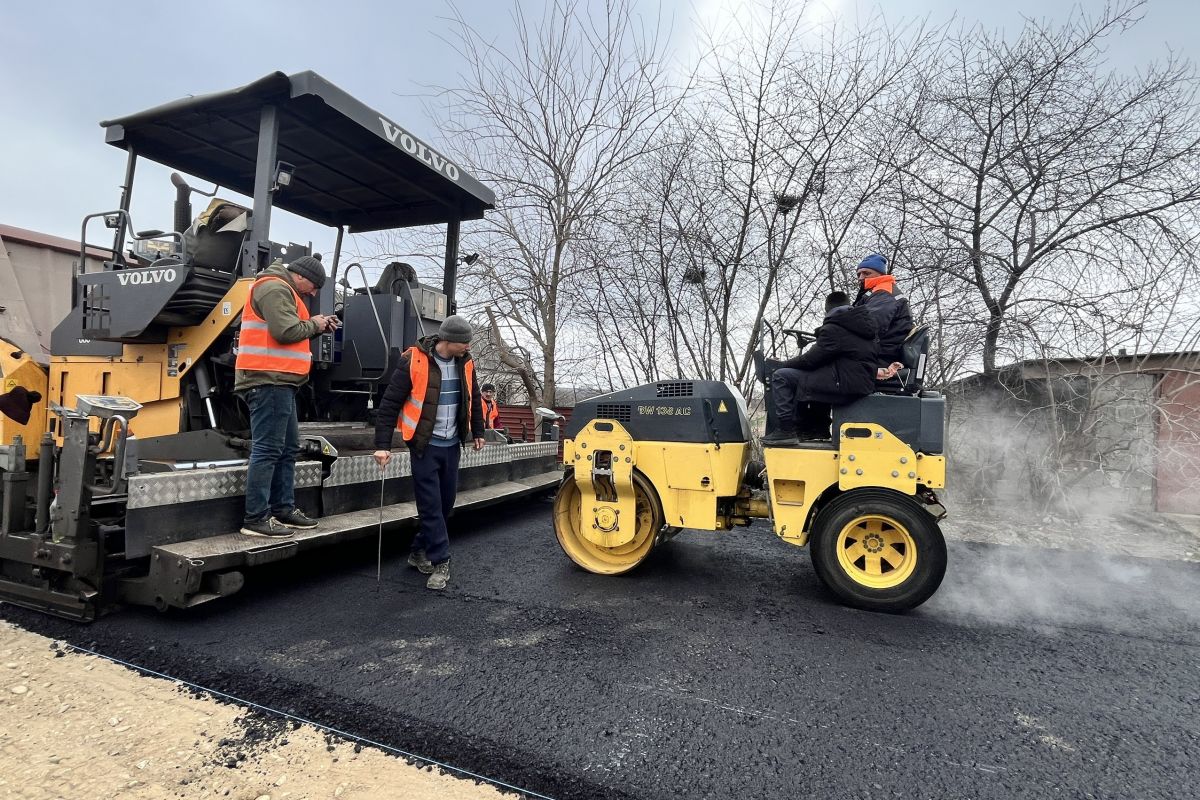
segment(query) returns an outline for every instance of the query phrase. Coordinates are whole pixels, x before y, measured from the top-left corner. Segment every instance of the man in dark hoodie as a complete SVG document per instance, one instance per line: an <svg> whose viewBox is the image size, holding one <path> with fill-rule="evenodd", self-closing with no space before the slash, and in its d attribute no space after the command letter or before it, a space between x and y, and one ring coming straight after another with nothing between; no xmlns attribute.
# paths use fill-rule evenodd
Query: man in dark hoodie
<svg viewBox="0 0 1200 800"><path fill-rule="evenodd" d="M884 364L901 361L903 343L914 326L908 301L895 285L895 278L890 273L886 257L879 254L872 254L861 260L856 270L860 288L853 306L867 308L875 319L879 337L879 356Z"/></svg>
<svg viewBox="0 0 1200 800"><path fill-rule="evenodd" d="M450 555L447 522L456 498L461 447L472 441L476 452L484 447L484 421L480 390L474 374L474 364L468 351L472 333L468 320L454 314L443 321L436 336L425 337L402 355L377 410L374 458L382 470L390 462L393 430L398 427L409 449L419 529L411 547L408 564L429 577L425 586L434 590L446 589L450 576Z"/></svg>
<svg viewBox="0 0 1200 800"><path fill-rule="evenodd" d="M292 536L292 528L314 529L319 523L294 506L294 471L300 445L295 392L307 382L311 366L311 346L308 340L337 327L337 318L330 315L311 315L302 297L315 295L327 278L319 258L304 256L285 266L278 260L257 275L242 313L235 367L235 389L249 405L252 443L245 488L245 513L241 533L275 538Z"/></svg>
<svg viewBox="0 0 1200 800"><path fill-rule="evenodd" d="M774 372L771 385L778 429L762 438L763 446L794 446L799 444L797 433L798 424L810 433L823 426L828 431L829 406L849 403L874 391L879 354L875 320L867 308L851 306L845 292L833 292L827 297L825 322L817 329L815 342L800 355L787 361ZM802 413L807 418L798 420Z"/></svg>

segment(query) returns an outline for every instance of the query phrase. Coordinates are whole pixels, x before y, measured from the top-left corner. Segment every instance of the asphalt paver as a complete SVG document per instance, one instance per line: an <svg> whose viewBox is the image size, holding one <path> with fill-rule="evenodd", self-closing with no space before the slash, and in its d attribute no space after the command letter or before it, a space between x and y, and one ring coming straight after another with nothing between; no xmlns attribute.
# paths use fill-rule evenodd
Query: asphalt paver
<svg viewBox="0 0 1200 800"><path fill-rule="evenodd" d="M387 533L382 582L376 583L373 541L252 572L241 594L183 613L131 608L84 626L3 605L0 615L34 631L553 798L1038 797L1195 797L1194 770L1200 750L1200 565L1034 548L951 542L947 580L932 601L905 616L869 613L841 607L821 588L805 551L777 540L766 525L720 534L684 531L630 575L603 578L580 571L561 552L553 535L549 502L536 500L454 521L451 583L444 593L424 589L424 577L404 565L408 534Z"/></svg>

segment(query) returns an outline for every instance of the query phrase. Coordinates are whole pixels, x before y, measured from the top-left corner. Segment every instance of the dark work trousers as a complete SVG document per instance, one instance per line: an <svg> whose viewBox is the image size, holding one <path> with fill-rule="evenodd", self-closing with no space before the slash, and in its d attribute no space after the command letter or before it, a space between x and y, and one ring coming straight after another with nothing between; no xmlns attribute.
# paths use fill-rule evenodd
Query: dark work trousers
<svg viewBox="0 0 1200 800"><path fill-rule="evenodd" d="M411 452L411 464L415 498L419 519L419 529L412 545L413 550L424 549L427 557L435 566L450 559L447 520L453 508L456 496L461 447L457 445L446 447L429 444L419 456L416 452Z"/></svg>
<svg viewBox="0 0 1200 800"><path fill-rule="evenodd" d="M771 379L771 393L774 409L774 421L778 431L785 433L796 433L802 438L826 438L830 435L831 405L811 399L813 389L811 385L812 373L790 368L776 369ZM771 426L771 415L768 413L768 430Z"/></svg>
<svg viewBox="0 0 1200 800"><path fill-rule="evenodd" d="M294 508L294 485L295 463L299 453L299 436L294 386L264 385L249 389L245 394L250 410L252 445L247 474L245 494L245 523L261 522L270 514L286 514Z"/></svg>

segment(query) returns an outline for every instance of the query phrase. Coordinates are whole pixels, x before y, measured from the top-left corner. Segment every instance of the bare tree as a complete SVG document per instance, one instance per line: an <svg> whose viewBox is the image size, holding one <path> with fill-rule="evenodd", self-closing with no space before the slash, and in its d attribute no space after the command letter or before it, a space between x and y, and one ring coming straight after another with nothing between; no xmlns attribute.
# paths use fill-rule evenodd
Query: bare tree
<svg viewBox="0 0 1200 800"><path fill-rule="evenodd" d="M1183 287L1182 272L1195 257L1194 232L1200 196L1200 144L1194 67L1171 56L1130 77L1106 71L1104 42L1136 23L1142 3L1121 2L1093 17L1077 12L1060 28L1030 21L1015 42L979 28L964 29L954 40L945 60L926 75L918 113L906 122L914 137L911 149L894 162L905 178L899 200L915 223L906 232L903 248L918 270L939 270L953 278L964 306L979 311L983 371L994 374L1002 356L1021 358L1031 340L1029 332L1062 348L1137 337L1144 333L1126 322L1124 311L1151 298L1164 284Z"/></svg>
<svg viewBox="0 0 1200 800"><path fill-rule="evenodd" d="M455 12L456 45L470 63L466 89L446 90L453 112L448 128L465 145L473 171L498 191L498 207L471 235L483 255L474 266L464 270L464 287L474 286L463 305L467 308L491 308L519 333L520 342L540 357L540 402L554 404L559 371L563 368L564 336L574 322L582 279L593 265L581 254L604 210L618 203L636 177L632 172L679 97L667 80L656 25L641 27L627 0L610 0L597 10L575 0L557 0L536 20L514 5L515 48L507 53L491 43L491 34L473 29L462 13ZM575 332L587 336L586 325L578 325Z"/></svg>
<svg viewBox="0 0 1200 800"><path fill-rule="evenodd" d="M886 122L891 107L908 102L910 74L937 37L920 25L894 31L875 18L859 29L815 28L804 21L804 9L776 3L748 7L732 30L713 42L697 71L699 85L662 132L655 166L641 170L644 180L613 220L604 257L596 260L601 287L591 308L599 321L609 317L610 294L637 322L624 345L609 351L608 358L632 361L625 374L650 375L668 374L737 382L748 396L753 396L752 355L768 322L775 328L818 323L823 293L848 281L845 251L876 241L869 215L883 206L873 199L896 173L881 153L896 145L897 133ZM623 352L624 347L637 345L640 361Z"/></svg>

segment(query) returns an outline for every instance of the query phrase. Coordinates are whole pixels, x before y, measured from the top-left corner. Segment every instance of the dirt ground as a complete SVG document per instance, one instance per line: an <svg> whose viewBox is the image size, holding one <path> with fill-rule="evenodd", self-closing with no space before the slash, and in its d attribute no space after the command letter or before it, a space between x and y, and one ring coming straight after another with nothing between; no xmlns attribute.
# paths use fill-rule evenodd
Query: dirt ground
<svg viewBox="0 0 1200 800"><path fill-rule="evenodd" d="M376 749L333 739L317 728L256 713L191 692L177 683L145 676L105 660L72 652L45 638L0 621L0 797L39 800L90 798L231 798L235 800L276 800L310 798L508 798L496 788L411 764ZM1110 555L1200 561L1200 517L1151 514L1072 520L994 509L964 509L950 504L954 514L942 523L946 538L1013 546L1054 548Z"/></svg>
<svg viewBox="0 0 1200 800"><path fill-rule="evenodd" d="M376 749L329 738L318 728L257 714L195 694L176 683L146 676L99 658L68 651L50 640L0 621L0 797L27 800L80 800L84 798L227 798L237 800L429 798L443 800L513 797L492 787L411 764Z"/></svg>
<svg viewBox="0 0 1200 800"><path fill-rule="evenodd" d="M1110 555L1200 562L1200 516L1128 512L1112 515L1074 519L1001 508L982 509L961 508L947 501L951 513L941 524L944 535L949 539L1028 547L1041 547Z"/></svg>

